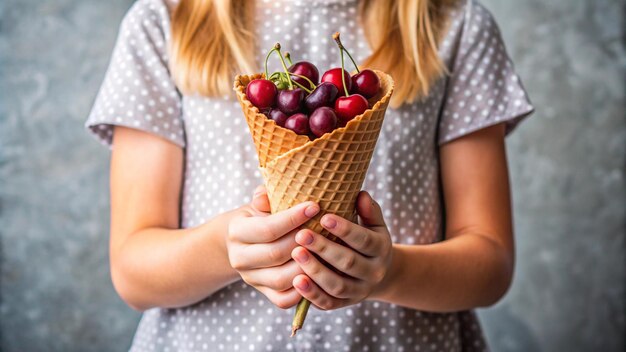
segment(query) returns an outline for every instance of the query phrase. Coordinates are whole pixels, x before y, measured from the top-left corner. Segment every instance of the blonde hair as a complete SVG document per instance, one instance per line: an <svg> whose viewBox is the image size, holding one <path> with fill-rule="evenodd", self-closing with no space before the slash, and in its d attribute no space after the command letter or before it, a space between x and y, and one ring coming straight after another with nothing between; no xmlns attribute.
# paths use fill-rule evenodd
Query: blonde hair
<svg viewBox="0 0 626 352"><path fill-rule="evenodd" d="M181 0L172 14L171 68L176 84L184 93L197 93L208 96L226 95L230 93L234 73L256 73L254 62L255 37L254 33L255 15L255 1L245 0ZM359 66L382 70L395 77L395 92L390 105L397 107L404 103L409 103L428 95L432 84L447 71L438 55L438 42L445 28L446 22L444 6L454 0L361 0L359 14L368 43L372 49L372 54Z"/></svg>

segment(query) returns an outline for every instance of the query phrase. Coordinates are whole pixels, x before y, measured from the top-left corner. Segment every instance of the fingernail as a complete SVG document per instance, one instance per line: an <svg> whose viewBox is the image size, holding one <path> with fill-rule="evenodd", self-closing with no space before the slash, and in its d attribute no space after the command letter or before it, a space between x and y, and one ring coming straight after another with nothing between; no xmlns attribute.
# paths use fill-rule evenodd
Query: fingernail
<svg viewBox="0 0 626 352"><path fill-rule="evenodd" d="M310 218L316 215L319 211L320 210L318 206L314 205L311 205L307 207L304 212L306 216Z"/></svg>
<svg viewBox="0 0 626 352"><path fill-rule="evenodd" d="M328 229L332 229L336 227L337 223L336 221L329 217L324 217L321 222L324 227Z"/></svg>
<svg viewBox="0 0 626 352"><path fill-rule="evenodd" d="M304 291L308 290L310 285L309 285L308 281L304 280L300 280L299 284L297 284L297 285L299 289Z"/></svg>
<svg viewBox="0 0 626 352"><path fill-rule="evenodd" d="M309 257L309 255L305 252L307 251L300 251L300 253L296 255L296 258L295 258L298 262L305 263L308 261Z"/></svg>
<svg viewBox="0 0 626 352"><path fill-rule="evenodd" d="M299 233L299 243L304 245L308 245L312 244L314 239L312 235L304 231L303 231Z"/></svg>

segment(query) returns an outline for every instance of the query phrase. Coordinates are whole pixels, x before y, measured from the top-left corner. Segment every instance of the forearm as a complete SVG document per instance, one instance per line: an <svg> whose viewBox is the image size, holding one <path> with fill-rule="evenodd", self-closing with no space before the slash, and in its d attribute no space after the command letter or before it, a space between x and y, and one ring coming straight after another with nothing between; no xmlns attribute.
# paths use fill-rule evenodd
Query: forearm
<svg viewBox="0 0 626 352"><path fill-rule="evenodd" d="M484 236L476 234L464 234L439 243L428 245L394 245L391 270L381 285L381 289L370 298L420 310L438 312L457 311L492 305L502 297L510 285L513 268L512 254L496 242Z"/></svg>
<svg viewBox="0 0 626 352"><path fill-rule="evenodd" d="M113 282L120 296L133 308L143 310L155 307L177 307L186 306L197 302L223 287L237 280L239 276L230 265L222 236L211 221L203 225L195 228L175 230L160 228L143 229L128 236L120 247L111 251L111 267Z"/></svg>

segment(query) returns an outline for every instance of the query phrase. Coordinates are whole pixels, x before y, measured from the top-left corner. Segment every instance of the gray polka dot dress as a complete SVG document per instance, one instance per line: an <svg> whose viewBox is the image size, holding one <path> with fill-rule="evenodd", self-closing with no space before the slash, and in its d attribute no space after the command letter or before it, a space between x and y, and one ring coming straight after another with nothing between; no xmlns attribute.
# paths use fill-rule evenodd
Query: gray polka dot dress
<svg viewBox="0 0 626 352"><path fill-rule="evenodd" d="M439 179L438 146L491 125L505 122L509 132L533 109L507 54L497 26L489 12L479 4L463 1L451 11L448 33L440 44L440 54L451 73L440 79L426 99L388 111L364 186L381 205L395 243L428 244L442 240L442 205ZM160 136L185 149L185 167L181 228L194 227L221 213L249 202L255 187L262 183L253 144L239 105L233 95L213 98L181 94L170 76L167 47L170 40L170 11L177 4L161 0L138 0L123 20L109 68L86 125L99 140L110 146L113 125L127 126ZM475 315L470 311L443 314L423 312L381 302L369 301L334 311L310 310L304 329L294 338L289 338L293 309L281 310L250 286L241 281L230 285L192 306L176 309L152 309L144 313L130 351L485 351L487 347ZM265 52L277 41L297 60L311 60L322 70L339 66L339 56L331 38L333 32L340 31L345 44L360 61L371 52L356 18L358 0L307 1L303 0L257 1L258 17L264 19L257 27L258 46L256 60L261 68ZM278 60L272 60L271 70L279 70Z"/></svg>

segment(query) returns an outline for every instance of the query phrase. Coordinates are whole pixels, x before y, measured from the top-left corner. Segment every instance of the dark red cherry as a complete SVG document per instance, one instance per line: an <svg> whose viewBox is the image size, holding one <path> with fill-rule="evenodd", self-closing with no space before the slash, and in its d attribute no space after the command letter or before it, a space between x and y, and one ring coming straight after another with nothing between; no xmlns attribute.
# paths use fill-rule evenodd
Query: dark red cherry
<svg viewBox="0 0 626 352"><path fill-rule="evenodd" d="M304 98L305 94L304 90L299 88L295 88L292 90L282 90L278 91L276 107L289 116L295 113L300 111Z"/></svg>
<svg viewBox="0 0 626 352"><path fill-rule="evenodd" d="M289 67L288 71L292 73L307 77L310 81L311 80L316 86L319 80L319 72L316 66L309 62L305 61L301 61L296 63ZM300 77L295 76L291 76L292 80L297 82L305 87L311 89L316 88L312 86L306 80Z"/></svg>
<svg viewBox="0 0 626 352"><path fill-rule="evenodd" d="M286 120L288 119L288 115L277 109L271 109L267 115L269 118L275 121L278 126L284 127L285 125Z"/></svg>
<svg viewBox="0 0 626 352"><path fill-rule="evenodd" d="M339 91L335 85L329 82L321 82L314 91L305 98L305 106L308 111L313 111L318 108L324 106L333 107Z"/></svg>
<svg viewBox="0 0 626 352"><path fill-rule="evenodd" d="M335 113L332 108L323 106L317 109L310 115L309 120L309 126L311 131L315 136L320 137L326 133L330 133L336 128L337 124L337 117Z"/></svg>
<svg viewBox="0 0 626 352"><path fill-rule="evenodd" d="M338 118L341 125L345 125L350 120L366 111L369 108L367 99L359 94L354 94L347 97L340 97L336 100L335 105L335 112Z"/></svg>
<svg viewBox="0 0 626 352"><path fill-rule="evenodd" d="M345 77L345 81L348 92L350 91L352 82L349 73L341 68L334 68L325 72L321 78L321 82L328 82L334 84L338 88L339 96L344 96L345 94L341 77L342 71Z"/></svg>
<svg viewBox="0 0 626 352"><path fill-rule="evenodd" d="M380 88L380 81L378 77L374 71L366 69L352 76L352 93L360 94L368 99L374 96L379 92Z"/></svg>
<svg viewBox="0 0 626 352"><path fill-rule="evenodd" d="M268 80L264 79L257 79L250 81L246 88L246 95L248 99L252 104L260 109L266 109L272 107L275 103L278 91L274 83Z"/></svg>
<svg viewBox="0 0 626 352"><path fill-rule="evenodd" d="M296 113L288 118L285 123L284 127L293 131L297 134L302 135L309 135L309 122L308 118L305 114L301 113Z"/></svg>

